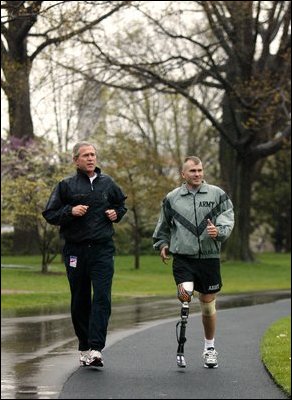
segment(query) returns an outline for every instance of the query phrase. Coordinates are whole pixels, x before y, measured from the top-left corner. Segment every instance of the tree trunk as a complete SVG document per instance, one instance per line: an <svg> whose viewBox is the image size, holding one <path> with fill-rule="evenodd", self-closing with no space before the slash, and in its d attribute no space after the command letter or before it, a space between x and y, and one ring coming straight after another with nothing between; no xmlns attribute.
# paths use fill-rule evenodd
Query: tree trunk
<svg viewBox="0 0 292 400"><path fill-rule="evenodd" d="M220 143L219 156L222 182L221 185L230 197L234 205L235 225L232 233L230 237L224 245L224 250L228 259L234 259L248 262L254 259L249 243L250 229L250 219L251 197L254 173L256 165L254 160L252 161L247 156L244 151L240 153L233 148L221 136ZM224 129L228 132L228 136L234 140L236 134L232 120L232 116L230 112L231 106L226 96L223 101L223 123Z"/></svg>
<svg viewBox="0 0 292 400"><path fill-rule="evenodd" d="M250 221L251 199L254 171L255 166L248 157L241 157L232 151L227 149L225 144L222 144L220 150L222 175L224 180L225 185L224 186L232 201L234 206L235 224L232 234L225 244L224 247L227 259L235 259L249 262L254 260L254 258L249 244L250 228ZM228 158L223 156L226 152L229 152L229 162L226 162Z"/></svg>
<svg viewBox="0 0 292 400"><path fill-rule="evenodd" d="M3 42L1 54L1 66L5 79L2 87L5 92L8 101L9 123L9 135L15 137L27 140L34 137L33 126L30 105L30 89L29 80L32 62L28 54L27 45L27 40L28 32L36 21L36 14L41 6L41 2L30 2L36 3L25 9L25 2L15 2L2 2L6 3L9 20L8 25L1 25L1 35L3 34L6 40L6 47Z"/></svg>
<svg viewBox="0 0 292 400"><path fill-rule="evenodd" d="M49 268L47 263L45 261L43 257L42 264L41 272L45 274L48 273Z"/></svg>
<svg viewBox="0 0 292 400"><path fill-rule="evenodd" d="M14 59L10 59L10 66L6 74L7 88L6 92L8 100L10 130L9 134L14 137L28 139L34 137L32 118L31 116L30 101L29 76L30 72L30 61L26 58L16 57L20 60ZM20 53L22 49L20 44L17 48L17 53Z"/></svg>
<svg viewBox="0 0 292 400"><path fill-rule="evenodd" d="M140 242L141 240L139 232L139 228L137 227L135 227L134 236L134 267L136 270L140 268Z"/></svg>
<svg viewBox="0 0 292 400"><path fill-rule="evenodd" d="M49 228L49 224L44 223L44 225L40 224L38 227L39 236L39 248L41 252L42 258L41 273L49 273L49 266L59 253L59 247L54 242L56 232L55 232ZM62 255L62 250L61 253Z"/></svg>
<svg viewBox="0 0 292 400"><path fill-rule="evenodd" d="M133 251L134 255L134 267L136 270L139 269L140 265L140 253L141 237L139 227L139 221L138 214L135 207L133 207L134 224L133 227L133 235L134 247Z"/></svg>

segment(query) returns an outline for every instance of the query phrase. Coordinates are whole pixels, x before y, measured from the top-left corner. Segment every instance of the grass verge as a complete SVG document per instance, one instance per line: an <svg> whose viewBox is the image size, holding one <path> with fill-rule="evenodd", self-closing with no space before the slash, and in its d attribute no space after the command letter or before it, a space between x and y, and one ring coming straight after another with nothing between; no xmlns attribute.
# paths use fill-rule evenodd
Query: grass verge
<svg viewBox="0 0 292 400"><path fill-rule="evenodd" d="M275 382L276 382L287 395L291 396L291 317L286 317L278 320L269 327L262 338L260 349L263 363Z"/></svg>

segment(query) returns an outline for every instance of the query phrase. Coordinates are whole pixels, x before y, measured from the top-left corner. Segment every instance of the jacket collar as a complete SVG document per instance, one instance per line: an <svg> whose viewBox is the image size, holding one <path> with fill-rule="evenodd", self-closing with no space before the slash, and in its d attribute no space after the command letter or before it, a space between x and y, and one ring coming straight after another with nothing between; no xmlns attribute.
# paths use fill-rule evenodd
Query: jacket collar
<svg viewBox="0 0 292 400"><path fill-rule="evenodd" d="M78 175L88 177L88 175L83 171L78 168L77 169L77 173ZM96 176L99 177L101 173L101 169L99 167L95 167L95 168L94 172L98 175Z"/></svg>
<svg viewBox="0 0 292 400"><path fill-rule="evenodd" d="M201 185L198 191L198 193L204 193L208 192L208 186L205 180L203 180ZM190 194L190 192L185 182L181 186L181 194L182 196Z"/></svg>

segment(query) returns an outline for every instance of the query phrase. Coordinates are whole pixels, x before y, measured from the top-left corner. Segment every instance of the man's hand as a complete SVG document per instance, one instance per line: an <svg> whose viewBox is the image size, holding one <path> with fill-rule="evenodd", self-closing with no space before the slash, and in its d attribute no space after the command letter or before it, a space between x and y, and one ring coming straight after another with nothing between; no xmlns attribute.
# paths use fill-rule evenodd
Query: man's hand
<svg viewBox="0 0 292 400"><path fill-rule="evenodd" d="M115 210L113 209L109 209L105 211L105 213L107 216L111 221L115 221L117 218L117 214Z"/></svg>
<svg viewBox="0 0 292 400"><path fill-rule="evenodd" d="M84 205L78 205L72 208L72 215L77 217L81 217L81 216L85 215L85 214L87 211L89 207L90 206Z"/></svg>
<svg viewBox="0 0 292 400"><path fill-rule="evenodd" d="M170 258L168 254L168 246L165 246L161 249L160 254L161 258L164 264L167 264L167 260L171 259Z"/></svg>
<svg viewBox="0 0 292 400"><path fill-rule="evenodd" d="M218 230L214 224L210 221L210 219L207 220L208 223L207 228L207 232L210 237L214 239L215 238L218 236Z"/></svg>

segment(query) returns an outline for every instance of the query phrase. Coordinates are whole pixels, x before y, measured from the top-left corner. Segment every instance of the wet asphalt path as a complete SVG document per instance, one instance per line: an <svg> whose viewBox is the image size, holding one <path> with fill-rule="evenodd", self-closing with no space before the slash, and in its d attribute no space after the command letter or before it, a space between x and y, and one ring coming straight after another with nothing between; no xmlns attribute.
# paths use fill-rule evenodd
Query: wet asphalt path
<svg viewBox="0 0 292 400"><path fill-rule="evenodd" d="M176 351L177 347L175 326L178 319L174 318L145 324L143 328L130 331L122 336L109 337L107 346L104 352L105 364L104 368L95 369L87 367L80 367L69 376L59 396L60 399L216 399L283 399L288 398L275 384L261 362L259 349L261 337L270 324L282 317L290 315L291 311L291 299L285 299L270 303L230 309L218 310L217 317L218 321L216 339L216 347L219 354L219 368L212 370L203 368L201 355L203 349L201 316L197 314L190 315L188 322L186 334L185 354L188 368L180 369L176 366Z"/></svg>

